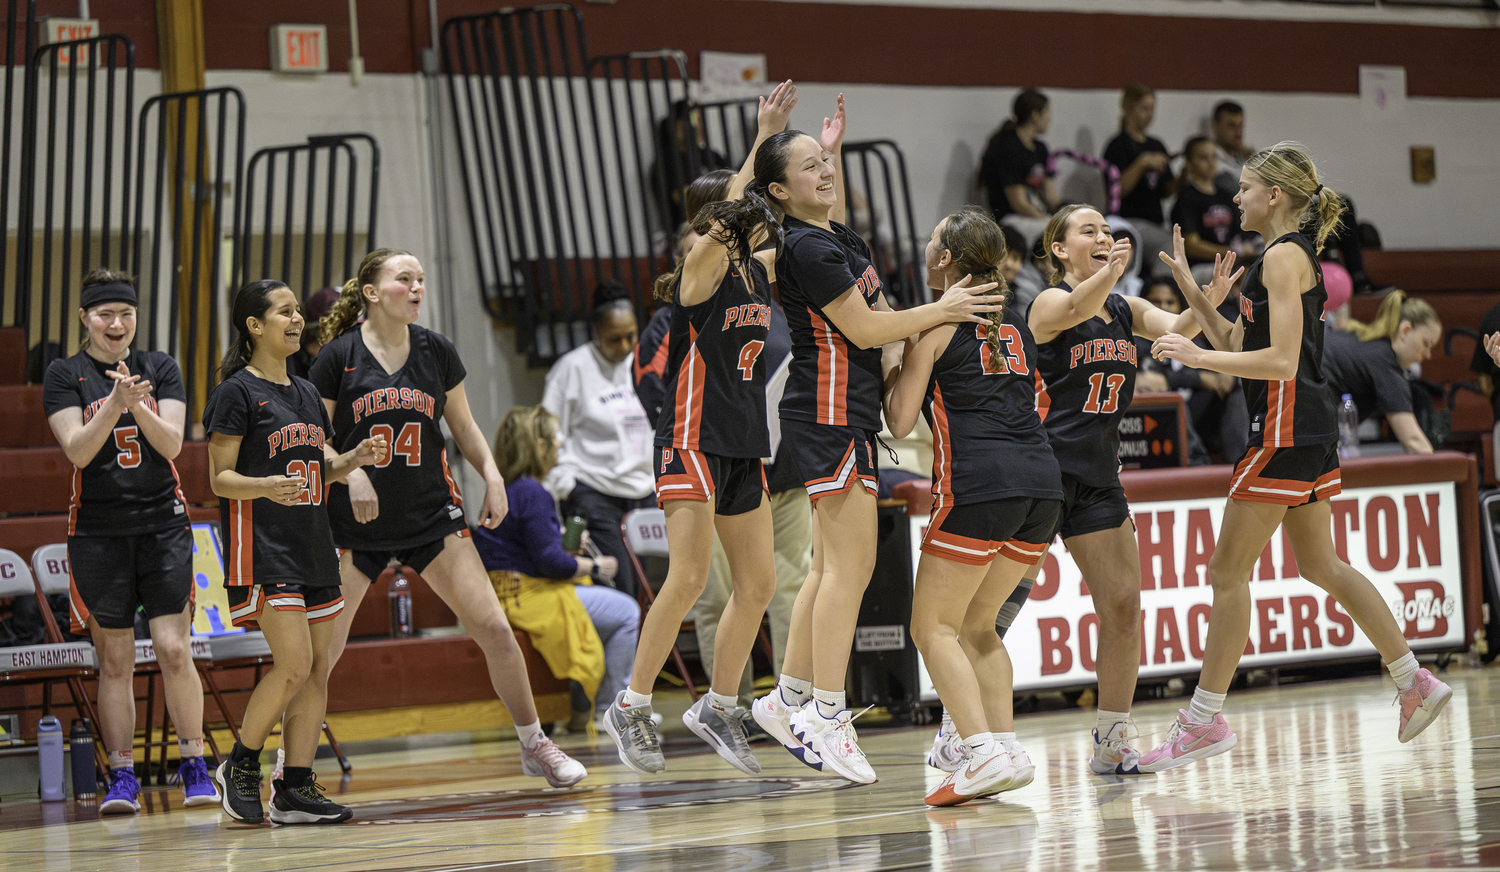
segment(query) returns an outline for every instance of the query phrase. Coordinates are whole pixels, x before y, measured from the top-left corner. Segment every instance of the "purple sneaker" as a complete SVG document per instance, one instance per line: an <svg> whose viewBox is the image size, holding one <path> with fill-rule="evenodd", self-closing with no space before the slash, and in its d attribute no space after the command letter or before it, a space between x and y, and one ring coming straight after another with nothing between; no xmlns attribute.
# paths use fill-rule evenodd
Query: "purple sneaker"
<svg viewBox="0 0 1500 872"><path fill-rule="evenodd" d="M110 787L100 806L100 814L131 814L140 812L139 796L141 788L133 770L129 767L111 770Z"/></svg>
<svg viewBox="0 0 1500 872"><path fill-rule="evenodd" d="M178 772L185 798L184 807L192 807L218 805L220 801L220 796L203 758L199 757L188 757L181 762Z"/></svg>

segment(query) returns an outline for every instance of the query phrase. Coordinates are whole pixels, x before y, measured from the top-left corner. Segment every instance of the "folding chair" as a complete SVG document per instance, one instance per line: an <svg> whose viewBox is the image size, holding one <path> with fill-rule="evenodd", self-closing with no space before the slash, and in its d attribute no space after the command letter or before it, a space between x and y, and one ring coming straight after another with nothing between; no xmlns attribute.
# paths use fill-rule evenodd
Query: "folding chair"
<svg viewBox="0 0 1500 872"><path fill-rule="evenodd" d="M60 682L66 684L75 709L98 725L98 714L83 685L84 679L97 679L97 658L92 644L87 642L64 643L46 594L68 592L66 580L58 591L55 582L46 588L34 578L25 561L12 551L0 549L0 597L34 596L43 617L47 644L0 649L0 685L40 684L42 688L42 715L50 714L52 707L52 686ZM97 740L95 746L96 771L107 772L107 761Z"/></svg>

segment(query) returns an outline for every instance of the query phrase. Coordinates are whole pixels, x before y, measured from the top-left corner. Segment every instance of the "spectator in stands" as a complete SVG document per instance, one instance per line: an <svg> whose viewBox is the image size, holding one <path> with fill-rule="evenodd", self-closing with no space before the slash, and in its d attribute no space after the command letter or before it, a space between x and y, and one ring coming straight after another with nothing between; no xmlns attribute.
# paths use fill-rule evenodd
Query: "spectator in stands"
<svg viewBox="0 0 1500 872"><path fill-rule="evenodd" d="M1214 182L1219 165L1217 145L1206 137L1197 136L1188 140L1184 147L1184 164L1178 187L1178 197L1171 213L1172 222L1181 229L1186 253L1190 264L1212 264L1215 257L1233 251L1242 259L1258 257L1262 246L1258 234L1245 233L1240 226L1238 208L1234 201L1234 191L1224 189Z"/></svg>
<svg viewBox="0 0 1500 872"><path fill-rule="evenodd" d="M1477 375L1480 388L1490 396L1494 418L1496 422L1495 440L1500 444L1500 389L1497 389L1497 376L1500 376L1500 303L1485 313L1480 322L1479 329L1481 340L1475 351L1469 369Z"/></svg>
<svg viewBox="0 0 1500 872"><path fill-rule="evenodd" d="M506 486L509 512L494 530L480 526L474 531L475 544L512 627L524 631L555 677L568 679L574 684L571 730L580 731L628 684L638 639L641 611L636 598L609 586L621 564L609 554L591 558L568 553L563 548L557 509L553 497L541 484L558 460L559 443L556 418L541 406L514 407L498 426L493 453Z"/></svg>
<svg viewBox="0 0 1500 872"><path fill-rule="evenodd" d="M1240 174L1246 160L1255 153L1255 149L1244 142L1245 113L1241 104L1231 100L1223 100L1216 104L1212 109L1211 134L1215 145L1218 171L1215 179L1221 188L1237 193Z"/></svg>
<svg viewBox="0 0 1500 872"><path fill-rule="evenodd" d="M312 363L323 346L322 332L318 330L304 330L299 351L289 358L287 364L289 373L298 377L307 378L311 370ZM325 287L308 298L303 307L304 316L308 324L316 324L331 311L340 296L340 288Z"/></svg>
<svg viewBox="0 0 1500 872"><path fill-rule="evenodd" d="M990 208L998 222L1007 219L1029 236L1040 236L1047 219L1060 203L1050 163L1047 145L1040 137L1049 127L1051 118L1049 99L1038 90L1026 89L1014 99L1012 115L989 140L980 163L979 175L987 193Z"/></svg>
<svg viewBox="0 0 1500 872"><path fill-rule="evenodd" d="M1011 281L1013 294L1011 305L1017 307L1016 311L1024 313L1041 291L1048 287L1051 268L1049 260L1044 248L1042 234L1037 234L1029 246L1023 249L1029 255L1024 258L1025 262ZM1020 233L1013 228L1002 226L1002 231L1013 233L1020 238ZM1007 245L1012 237L1007 235Z"/></svg>
<svg viewBox="0 0 1500 872"><path fill-rule="evenodd" d="M1112 218L1110 223L1114 238L1118 240L1123 239L1131 244L1125 271L1110 292L1130 296L1142 296L1146 283L1145 277L1148 271L1144 269L1146 262L1137 248L1140 243L1140 234L1137 226L1122 218Z"/></svg>
<svg viewBox="0 0 1500 872"><path fill-rule="evenodd" d="M1013 227L1002 226L1001 231L1004 237L1006 246L1006 254L999 267L1000 274L1013 286L1025 263L1028 247L1025 237Z"/></svg>
<svg viewBox="0 0 1500 872"><path fill-rule="evenodd" d="M665 228L674 228L690 218L692 213L685 200L685 190L689 183L706 172L730 167L728 158L709 147L704 126L702 108L690 105L685 99L674 102L668 115L659 122L657 128L657 161L653 167L651 180L659 196L665 199Z"/></svg>
<svg viewBox="0 0 1500 872"><path fill-rule="evenodd" d="M1176 390L1184 395L1188 420L1190 460L1195 464L1208 462L1207 452L1218 450L1225 459L1232 460L1243 452L1248 426L1248 411L1234 377L1184 366L1179 361L1158 361L1149 354L1151 342L1136 338L1140 368L1137 380L1137 392L1144 382L1151 390ZM1152 282L1143 295L1148 302L1171 314L1178 314L1187 307L1181 292L1171 281Z"/></svg>
<svg viewBox="0 0 1500 872"><path fill-rule="evenodd" d="M1175 183L1171 173L1169 152L1164 142L1145 133L1154 119L1156 96L1153 89L1141 83L1133 83L1124 89L1121 101L1121 130L1106 146L1102 156L1104 160L1118 168L1121 199L1117 216L1132 220L1139 243L1137 257L1151 271L1157 260L1157 253L1168 250L1172 240L1165 227L1162 200L1172 194Z"/></svg>
<svg viewBox="0 0 1500 872"><path fill-rule="evenodd" d="M632 509L655 506L651 463L653 431L631 382L632 359L638 332L635 312L621 286L605 284L596 289L591 317L592 341L561 356L547 374L542 405L558 418L562 442L558 463L546 477L544 484L563 506L566 514L585 517L594 544L604 553L620 562L616 585L625 592L635 596L638 583L627 559L619 528L621 516Z"/></svg>
<svg viewBox="0 0 1500 872"><path fill-rule="evenodd" d="M1382 415L1407 453L1430 454L1434 450L1415 417L1409 371L1410 367L1430 357L1432 348L1442 340L1442 323L1431 305L1420 299L1408 298L1402 291L1394 290L1383 301L1373 322L1369 324L1350 319L1346 331L1325 331L1324 367L1334 394L1351 394L1362 420Z"/></svg>

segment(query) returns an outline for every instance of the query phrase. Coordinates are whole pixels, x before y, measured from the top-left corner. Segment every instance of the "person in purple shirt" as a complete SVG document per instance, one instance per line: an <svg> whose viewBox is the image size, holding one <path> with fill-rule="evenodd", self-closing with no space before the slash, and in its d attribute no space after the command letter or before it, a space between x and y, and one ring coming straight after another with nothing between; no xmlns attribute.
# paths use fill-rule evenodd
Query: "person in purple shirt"
<svg viewBox="0 0 1500 872"><path fill-rule="evenodd" d="M535 585L539 579L568 583L586 612L603 646L604 673L596 694L595 717L625 688L632 670L642 613L635 598L611 586L619 565L614 556L580 557L563 550L555 498L539 483L558 460L557 418L540 406L512 408L500 424L493 453L506 484L509 512L495 529L477 528L474 541L487 572L521 575L521 585ZM573 729L581 729L580 714L586 721L588 709L575 692ZM518 614L512 620L518 627L524 622Z"/></svg>

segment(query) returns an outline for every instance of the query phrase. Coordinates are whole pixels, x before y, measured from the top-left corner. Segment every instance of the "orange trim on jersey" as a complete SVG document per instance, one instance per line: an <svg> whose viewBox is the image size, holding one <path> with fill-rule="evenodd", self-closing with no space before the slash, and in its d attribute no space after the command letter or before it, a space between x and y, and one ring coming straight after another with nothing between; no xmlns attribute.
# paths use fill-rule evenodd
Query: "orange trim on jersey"
<svg viewBox="0 0 1500 872"><path fill-rule="evenodd" d="M73 474L70 480L71 489L69 507L68 535L73 536L76 532L77 515L81 504L81 470L75 465Z"/></svg>
<svg viewBox="0 0 1500 872"><path fill-rule="evenodd" d="M638 384L646 374L653 374L660 378L664 374L668 358L670 330L664 335L649 363L642 365L637 358L634 363L634 380Z"/></svg>
<svg viewBox="0 0 1500 872"><path fill-rule="evenodd" d="M834 475L807 481L806 486L811 501L815 504L821 497L840 494L849 491L857 482L872 494L878 493L878 484L873 477L857 474L858 465L854 453L860 443L852 438L850 444L835 470ZM867 450L869 443L864 443Z"/></svg>
<svg viewBox="0 0 1500 872"><path fill-rule="evenodd" d="M1294 447L1294 429L1296 380L1267 382L1267 410L1264 428L1263 441L1269 448Z"/></svg>
<svg viewBox="0 0 1500 872"><path fill-rule="evenodd" d="M952 441L949 419L941 393L940 387L934 382L930 411L932 422L933 448L934 454L932 491L935 497L935 506L940 508L948 505L953 496L952 463Z"/></svg>
<svg viewBox="0 0 1500 872"><path fill-rule="evenodd" d="M941 526L953 507L943 507L936 512L929 523L921 548L922 553L970 565L983 566L990 564L1000 544L990 541L968 537L942 531Z"/></svg>
<svg viewBox="0 0 1500 872"><path fill-rule="evenodd" d="M88 633L87 627L90 613L79 592L71 570L72 564L71 556L68 562L70 617L70 629L73 634L80 635Z"/></svg>
<svg viewBox="0 0 1500 872"><path fill-rule="evenodd" d="M449 488L450 498L455 506L461 508L463 507L463 499L458 486L451 472L446 455L446 448L444 447L440 452L440 458L444 476Z"/></svg>
<svg viewBox="0 0 1500 872"><path fill-rule="evenodd" d="M1340 470L1336 469L1326 473L1313 482L1265 477L1262 472L1269 464L1278 449L1262 447L1249 454L1237 465L1232 482L1230 497L1234 499L1283 505L1294 507L1308 503L1315 493L1317 497L1333 496L1341 492Z"/></svg>
<svg viewBox="0 0 1500 872"><path fill-rule="evenodd" d="M185 511L187 507L187 502L181 488L181 480L173 462L168 459L168 465L174 479L174 492Z"/></svg>
<svg viewBox="0 0 1500 872"><path fill-rule="evenodd" d="M1050 409L1050 395L1039 368L1033 368L1034 375L1036 402L1036 408L1040 420L1044 422Z"/></svg>
<svg viewBox="0 0 1500 872"><path fill-rule="evenodd" d="M708 501L715 492L716 486L701 452L690 449L675 449L676 455L680 460L685 472L659 476L656 481L656 492L659 506L667 501L678 500Z"/></svg>
<svg viewBox="0 0 1500 872"><path fill-rule="evenodd" d="M226 556L226 569L225 584L232 586L250 585L254 583L253 574L253 500L231 500L229 518L231 550Z"/></svg>
<svg viewBox="0 0 1500 872"><path fill-rule="evenodd" d="M702 428L702 418L706 365L696 343L698 331L691 327L688 352L678 370L674 406L673 447L680 450L697 451Z"/></svg>
<svg viewBox="0 0 1500 872"><path fill-rule="evenodd" d="M832 324L824 319L815 307L808 307L807 311L811 321L818 353L818 387L816 401L818 423L840 426L847 426L847 395L848 365L847 346L843 338Z"/></svg>

